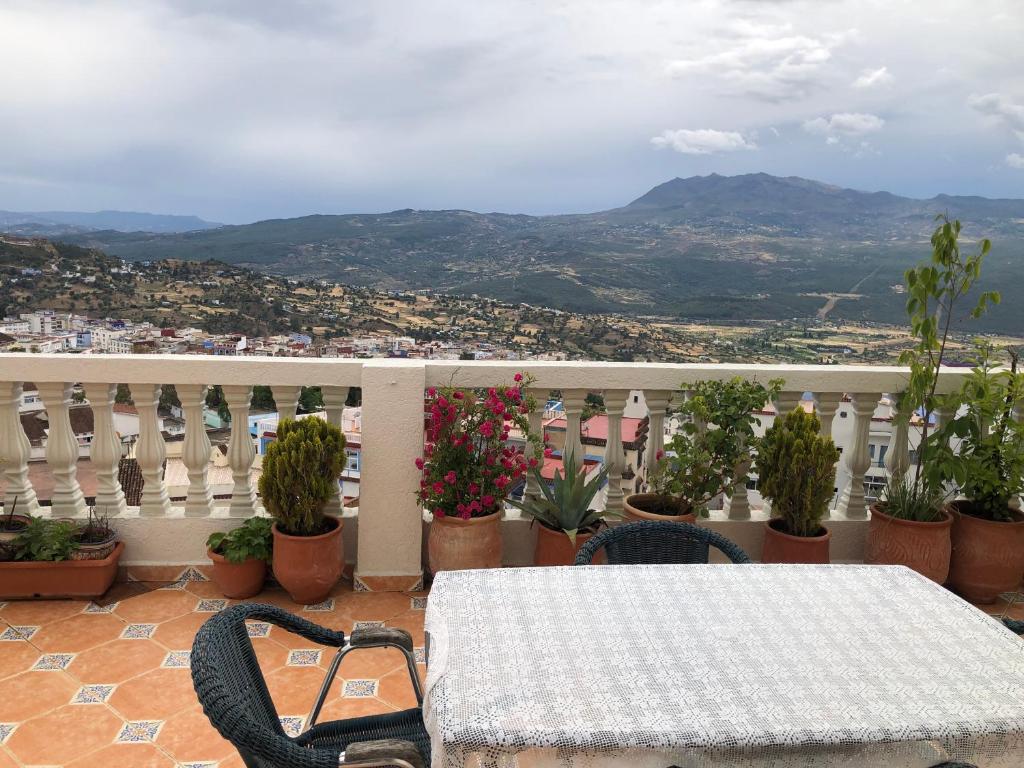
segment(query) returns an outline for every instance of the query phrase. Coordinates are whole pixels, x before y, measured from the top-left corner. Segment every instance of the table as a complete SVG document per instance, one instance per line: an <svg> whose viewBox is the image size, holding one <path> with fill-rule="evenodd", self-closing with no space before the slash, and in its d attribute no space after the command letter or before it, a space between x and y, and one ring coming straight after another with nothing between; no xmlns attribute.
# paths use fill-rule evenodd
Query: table
<svg viewBox="0 0 1024 768"><path fill-rule="evenodd" d="M966 760L987 768L1024 766L1024 642L996 621L932 582L903 567L843 565L821 566L751 565L638 565L441 572L433 582L425 619L430 645L424 714L432 742L434 768L473 766L632 766L656 768L823 766L924 768L949 759Z"/></svg>

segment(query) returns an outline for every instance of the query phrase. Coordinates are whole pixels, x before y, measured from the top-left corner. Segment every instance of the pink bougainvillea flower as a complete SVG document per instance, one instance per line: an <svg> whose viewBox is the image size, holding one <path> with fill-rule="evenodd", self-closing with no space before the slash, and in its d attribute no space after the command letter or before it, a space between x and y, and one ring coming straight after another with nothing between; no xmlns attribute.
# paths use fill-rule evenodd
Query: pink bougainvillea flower
<svg viewBox="0 0 1024 768"><path fill-rule="evenodd" d="M417 458L415 461L415 465L419 470L423 470L425 465L424 459L422 458Z"/></svg>
<svg viewBox="0 0 1024 768"><path fill-rule="evenodd" d="M439 507L438 507L433 510L433 512L434 516L439 517L443 517L445 516L445 512L443 508Z"/></svg>
<svg viewBox="0 0 1024 768"><path fill-rule="evenodd" d="M455 471L449 471L444 477L445 482L446 482L450 485L454 485L457 480L457 476Z"/></svg>
<svg viewBox="0 0 1024 768"><path fill-rule="evenodd" d="M656 453L655 457L656 461L660 461L665 455L664 451L659 449Z"/></svg>
<svg viewBox="0 0 1024 768"><path fill-rule="evenodd" d="M432 398L436 397L437 393L437 392L436 388L432 387L431 387L427 389L427 393L430 398Z"/></svg>
<svg viewBox="0 0 1024 768"><path fill-rule="evenodd" d="M551 458L555 455L553 449L549 448L545 448L544 453L544 457L547 458Z"/></svg>
<svg viewBox="0 0 1024 768"><path fill-rule="evenodd" d="M488 508L492 507L496 501L492 495L486 495L482 497L482 503L483 507Z"/></svg>
<svg viewBox="0 0 1024 768"><path fill-rule="evenodd" d="M516 373L513 378L516 383L521 382L523 381L523 377L522 373Z"/></svg>
<svg viewBox="0 0 1024 768"><path fill-rule="evenodd" d="M537 459L533 457L532 456L529 460L529 465L532 469L533 468L537 467L539 463Z"/></svg>
<svg viewBox="0 0 1024 768"><path fill-rule="evenodd" d="M495 480L495 485L499 490L503 490L510 482L510 478L505 475L499 475Z"/></svg>

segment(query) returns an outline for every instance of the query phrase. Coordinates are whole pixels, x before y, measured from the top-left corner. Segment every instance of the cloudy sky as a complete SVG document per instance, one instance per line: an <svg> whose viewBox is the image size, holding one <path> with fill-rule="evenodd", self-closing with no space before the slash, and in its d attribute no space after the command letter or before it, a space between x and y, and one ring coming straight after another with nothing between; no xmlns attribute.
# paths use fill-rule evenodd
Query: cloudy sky
<svg viewBox="0 0 1024 768"><path fill-rule="evenodd" d="M676 0L670 3L641 0L426 0L355 2L319 0L126 0L118 2L3 0L0 11L0 210L116 209L195 214L225 223L304 214L420 208L462 208L534 213L589 211L621 205L673 176L762 171L923 197L942 192L1024 198L1024 5L1018 0Z"/></svg>

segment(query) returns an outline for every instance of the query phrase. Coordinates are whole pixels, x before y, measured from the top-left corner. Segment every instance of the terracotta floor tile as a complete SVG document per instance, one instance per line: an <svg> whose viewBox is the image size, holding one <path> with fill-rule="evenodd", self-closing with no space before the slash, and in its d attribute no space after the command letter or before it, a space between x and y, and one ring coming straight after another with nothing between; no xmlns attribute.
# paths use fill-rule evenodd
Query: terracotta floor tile
<svg viewBox="0 0 1024 768"><path fill-rule="evenodd" d="M23 763L33 765L64 765L77 757L94 751L113 742L123 721L103 705L66 705L44 715L22 723L7 741L6 746Z"/></svg>
<svg viewBox="0 0 1024 768"><path fill-rule="evenodd" d="M160 623L152 639L171 650L184 650L191 649L195 634L198 630L213 614L209 613L189 613L177 618Z"/></svg>
<svg viewBox="0 0 1024 768"><path fill-rule="evenodd" d="M359 621L380 621L387 620L409 611L410 607L410 600L406 594L399 592L379 592L377 593L353 593L350 597L339 601L338 609L347 611Z"/></svg>
<svg viewBox="0 0 1024 768"><path fill-rule="evenodd" d="M312 707L315 697L324 678L324 670L319 667L283 667L266 676L267 684L271 697L280 715L306 715ZM328 698L340 697L341 683L340 678L335 680Z"/></svg>
<svg viewBox="0 0 1024 768"><path fill-rule="evenodd" d="M116 640L78 654L66 671L83 683L120 683L150 670L158 668L167 654L167 649L150 640Z"/></svg>
<svg viewBox="0 0 1024 768"><path fill-rule="evenodd" d="M38 600L32 601L12 601L6 604L0 611L0 618L12 625L27 625L42 626L51 622L80 613L89 603L88 601L70 600Z"/></svg>
<svg viewBox="0 0 1024 768"><path fill-rule="evenodd" d="M114 584L101 598L93 601L101 605L106 605L146 593L161 585L154 585L134 581L132 582L119 582Z"/></svg>
<svg viewBox="0 0 1024 768"><path fill-rule="evenodd" d="M260 668L264 676L285 665L288 657L288 649L268 638L252 638L251 641L259 663Z"/></svg>
<svg viewBox="0 0 1024 768"><path fill-rule="evenodd" d="M397 711L393 706L377 698L372 697L362 698L349 698L335 697L327 700L318 718L319 723L378 714L383 714Z"/></svg>
<svg viewBox="0 0 1024 768"><path fill-rule="evenodd" d="M181 711L198 703L194 691L189 670L185 669L157 669L149 671L118 686L109 700L110 706L127 720L164 720Z"/></svg>
<svg viewBox="0 0 1024 768"><path fill-rule="evenodd" d="M162 752L151 744L143 743L125 743L121 744L113 744L67 764L66 768L113 768L117 767L132 768L175 768L175 761Z"/></svg>
<svg viewBox="0 0 1024 768"><path fill-rule="evenodd" d="M80 685L65 673L58 671L29 671L3 680L0 684L0 722L21 722L48 712L68 703Z"/></svg>
<svg viewBox="0 0 1024 768"><path fill-rule="evenodd" d="M377 697L400 710L410 708L417 705L415 694L408 673L403 669L391 673L379 679Z"/></svg>
<svg viewBox="0 0 1024 768"><path fill-rule="evenodd" d="M0 768L19 768L13 757L10 756L4 748L0 745Z"/></svg>
<svg viewBox="0 0 1024 768"><path fill-rule="evenodd" d="M195 609L199 599L189 591L174 589L160 589L120 601L114 612L124 620L131 623L157 623L170 620L189 613Z"/></svg>
<svg viewBox="0 0 1024 768"><path fill-rule="evenodd" d="M0 642L0 680L5 678L28 670L42 654L40 650L27 641L19 640ZM0 692L4 685L0 682Z"/></svg>
<svg viewBox="0 0 1024 768"><path fill-rule="evenodd" d="M156 744L174 757L178 763L202 762L216 762L229 756L235 752L234 747L215 730L200 707L196 706L175 715L165 722L157 738Z"/></svg>
<svg viewBox="0 0 1024 768"><path fill-rule="evenodd" d="M192 582L187 582L185 586L186 590L200 598L209 599L214 599L225 598L219 586L214 581L194 581ZM253 599L258 602L258 597Z"/></svg>
<svg viewBox="0 0 1024 768"><path fill-rule="evenodd" d="M222 761L218 764L217 768L246 768L242 758L236 753Z"/></svg>
<svg viewBox="0 0 1024 768"><path fill-rule="evenodd" d="M399 668L405 669L405 658L399 649L384 648L355 649L345 657L339 669L339 677L346 679L377 679ZM333 649L325 652L321 657L321 666L326 668L334 657L335 653Z"/></svg>
<svg viewBox="0 0 1024 768"><path fill-rule="evenodd" d="M80 614L46 625L30 641L44 652L77 653L118 638L126 624L116 616L109 614Z"/></svg>
<svg viewBox="0 0 1024 768"><path fill-rule="evenodd" d="M425 611L408 611L387 621L387 626L400 628L405 630L410 633L416 646L423 646L425 642L424 621Z"/></svg>

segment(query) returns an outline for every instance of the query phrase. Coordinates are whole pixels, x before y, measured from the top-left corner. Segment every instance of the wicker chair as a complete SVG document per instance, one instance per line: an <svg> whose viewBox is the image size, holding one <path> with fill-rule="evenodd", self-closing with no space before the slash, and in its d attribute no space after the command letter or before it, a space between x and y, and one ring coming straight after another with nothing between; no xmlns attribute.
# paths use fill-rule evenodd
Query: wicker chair
<svg viewBox="0 0 1024 768"><path fill-rule="evenodd" d="M1016 634L1024 636L1024 621L1007 618L1003 618L1002 623L1009 629Z"/></svg>
<svg viewBox="0 0 1024 768"><path fill-rule="evenodd" d="M335 768L340 765L364 768L428 768L431 748L422 717L422 693L415 665L412 638L401 629L355 630L346 642L345 634L321 627L271 605L242 603L228 608L210 618L196 634L191 655L191 669L194 688L208 718L224 738L232 742L249 768ZM266 621L319 644L339 649L330 667L303 733L292 739L284 731L260 670L245 620ZM343 657L353 649L395 647L403 652L420 706L406 711L314 724Z"/></svg>
<svg viewBox="0 0 1024 768"><path fill-rule="evenodd" d="M629 523L606 529L589 540L581 547L575 560L575 565L590 565L597 551L604 548L608 564L697 564L708 563L709 551L711 545L723 552L733 563L751 563L750 559L742 549L728 539L709 529L686 523L651 521Z"/></svg>

